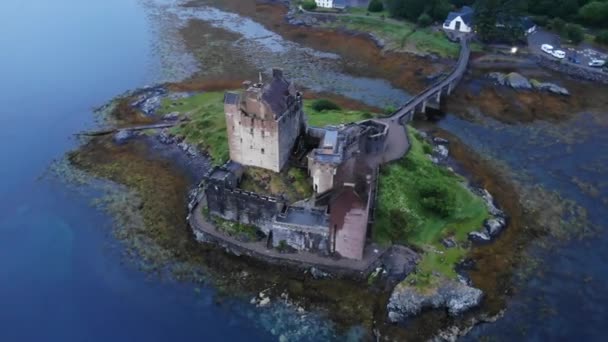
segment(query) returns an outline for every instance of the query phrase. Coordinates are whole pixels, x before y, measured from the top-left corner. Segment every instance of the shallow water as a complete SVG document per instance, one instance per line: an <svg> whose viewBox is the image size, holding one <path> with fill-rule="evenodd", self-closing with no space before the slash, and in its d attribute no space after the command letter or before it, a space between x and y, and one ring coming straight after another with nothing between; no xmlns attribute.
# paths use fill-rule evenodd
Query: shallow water
<svg viewBox="0 0 608 342"><path fill-rule="evenodd" d="M193 286L150 277L122 260L120 249L110 235L109 219L89 206L90 197L66 188L65 184L48 177L42 177L53 160L61 158L67 150L76 147L72 134L93 125L92 108L127 90L173 77L175 68L164 68L154 33L153 14L138 1L111 0L99 2L33 0L29 1L9 0L2 3L0 14L0 41L4 47L0 59L0 75L4 76L0 88L2 134L0 140L3 150L0 156L0 296L0 341L78 341L189 340L203 338L207 340L269 340L266 330L255 326L252 320L241 314L244 303L232 299L216 305L214 288L204 288L197 292Z"/></svg>
<svg viewBox="0 0 608 342"><path fill-rule="evenodd" d="M393 88L384 80L353 76L340 71L340 59L336 55L319 52L284 39L252 21L218 10L177 10L172 0L110 0L85 4L76 0L44 1L9 0L3 3L0 18L0 38L5 53L0 55L0 98L3 104L0 119L3 129L0 180L0 302L8 309L0 310L0 340L166 340L170 339L243 340L267 340L292 333L310 340L332 339L334 333L323 317L312 314L304 323L292 308L277 305L260 311L242 299L230 298L217 301L215 289L170 281L145 274L122 260L119 247L110 235L109 218L89 206L89 196L69 190L61 182L42 176L51 162L77 145L70 135L93 125L91 108L127 90L166 80L179 80L204 67L188 53L176 34L186 19L195 17L244 37L233 42L237 49L253 49L273 58L247 60L264 72L274 65L284 66L288 75L312 90L338 93L382 108L408 96L405 91ZM603 271L608 254L605 248L607 166L605 124L597 115L581 114L571 121L559 124L504 125L487 119L473 123L449 116L438 124L481 153L486 153L516 171L516 177L527 184L539 184L557 191L587 209L590 221L599 233L596 238L572 242L549 251L540 249L534 253L543 258L542 273L520 284L503 320L474 329L471 340L488 334L508 339L551 340L581 338L599 341L601 324L605 319L607 276ZM291 57L305 55L297 69L289 64ZM355 328L347 333L354 338L361 333Z"/></svg>

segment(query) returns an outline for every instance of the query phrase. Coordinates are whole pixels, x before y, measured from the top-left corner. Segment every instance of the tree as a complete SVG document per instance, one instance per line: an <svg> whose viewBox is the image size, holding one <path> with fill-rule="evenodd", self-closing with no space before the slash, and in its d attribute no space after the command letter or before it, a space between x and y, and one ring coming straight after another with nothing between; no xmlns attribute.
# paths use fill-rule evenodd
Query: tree
<svg viewBox="0 0 608 342"><path fill-rule="evenodd" d="M304 0L302 3L302 8L306 10L313 10L317 8L316 2L313 0Z"/></svg>
<svg viewBox="0 0 608 342"><path fill-rule="evenodd" d="M583 41L584 37L584 32L582 26L575 24L574 24L569 23L565 25L564 29L566 37L575 44L578 44Z"/></svg>
<svg viewBox="0 0 608 342"><path fill-rule="evenodd" d="M601 31L595 38L595 40L597 43L604 44L608 45L608 30L603 30L605 31Z"/></svg>
<svg viewBox="0 0 608 342"><path fill-rule="evenodd" d="M579 9L578 13L580 18L586 22L584 23L591 25L604 27L608 27L608 2L593 1L585 5Z"/></svg>
<svg viewBox="0 0 608 342"><path fill-rule="evenodd" d="M431 8L429 9L428 13L433 19L437 21L441 21L445 20L449 12L451 11L452 7L448 0L432 0Z"/></svg>
<svg viewBox="0 0 608 342"><path fill-rule="evenodd" d="M368 6L368 11L371 12L381 12L384 10L384 6L381 0L371 0Z"/></svg>
<svg viewBox="0 0 608 342"><path fill-rule="evenodd" d="M426 13L424 13L420 15L417 21L417 24L421 27L426 27L432 24L432 18Z"/></svg>
<svg viewBox="0 0 608 342"><path fill-rule="evenodd" d="M421 14L425 11L427 4L428 0L387 0L386 2L387 8L391 16L399 18L404 18L408 19L412 21L416 21Z"/></svg>

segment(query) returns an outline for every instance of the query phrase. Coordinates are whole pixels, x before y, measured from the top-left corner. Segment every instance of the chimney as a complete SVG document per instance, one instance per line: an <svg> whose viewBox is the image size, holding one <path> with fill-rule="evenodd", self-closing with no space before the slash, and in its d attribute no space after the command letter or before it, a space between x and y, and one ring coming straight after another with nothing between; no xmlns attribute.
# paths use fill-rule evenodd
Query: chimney
<svg viewBox="0 0 608 342"><path fill-rule="evenodd" d="M277 79L279 78L283 78L283 70L280 68L273 68L272 71L273 78Z"/></svg>

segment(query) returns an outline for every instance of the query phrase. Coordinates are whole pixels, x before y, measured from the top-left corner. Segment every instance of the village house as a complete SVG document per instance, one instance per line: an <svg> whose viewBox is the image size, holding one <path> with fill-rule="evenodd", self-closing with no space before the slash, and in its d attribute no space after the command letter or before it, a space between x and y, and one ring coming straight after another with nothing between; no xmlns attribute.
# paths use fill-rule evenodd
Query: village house
<svg viewBox="0 0 608 342"><path fill-rule="evenodd" d="M443 24L443 28L450 31L462 33L468 33L472 32L474 13L474 9L468 6L464 6L458 11L453 11L449 13L446 19Z"/></svg>

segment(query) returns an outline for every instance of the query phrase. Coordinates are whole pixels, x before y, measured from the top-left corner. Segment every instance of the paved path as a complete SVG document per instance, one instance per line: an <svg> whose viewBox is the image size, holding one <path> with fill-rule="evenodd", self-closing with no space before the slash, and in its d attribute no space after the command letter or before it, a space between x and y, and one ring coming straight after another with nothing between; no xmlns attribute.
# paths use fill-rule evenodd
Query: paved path
<svg viewBox="0 0 608 342"><path fill-rule="evenodd" d="M288 263L300 266L310 267L315 266L324 269L329 269L337 271L358 272L365 274L372 271L380 257L385 253L388 248L373 244L367 245L364 251L364 255L362 260L357 260L342 258L337 259L328 257L324 257L313 253L301 251L294 253L281 253L277 250L267 248L264 241L252 242L246 242L240 241L216 229L216 227L207 220L202 213L200 200L187 219L196 234L201 232L207 234L216 239L221 241L220 245L226 245L237 252L268 261L279 263Z"/></svg>

